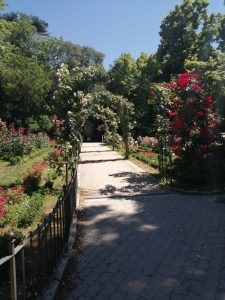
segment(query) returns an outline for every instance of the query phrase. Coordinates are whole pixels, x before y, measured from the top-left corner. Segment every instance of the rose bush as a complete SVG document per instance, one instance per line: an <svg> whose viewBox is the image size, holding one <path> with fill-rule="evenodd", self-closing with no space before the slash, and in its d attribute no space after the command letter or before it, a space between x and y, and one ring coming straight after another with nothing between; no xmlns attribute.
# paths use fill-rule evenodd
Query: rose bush
<svg viewBox="0 0 225 300"><path fill-rule="evenodd" d="M42 177L42 173L45 168L45 162L35 162L32 167L23 178L23 185L27 194L30 194L37 190L38 190L39 187L41 182Z"/></svg>
<svg viewBox="0 0 225 300"><path fill-rule="evenodd" d="M211 161L213 146L218 137L216 128L218 115L214 110L213 103L213 99L210 94L210 90L205 81L198 74L191 72L179 75L177 81L172 81L168 83L164 83L156 84L151 87L150 94L156 101L157 111L156 126L156 130L159 141L159 146L161 155L160 158L165 160L160 164L168 169L168 163L174 162L173 167L173 173L177 175L183 182L200 183L206 181L204 174L207 170L208 166L212 166ZM170 158L174 156L173 160Z"/></svg>
<svg viewBox="0 0 225 300"><path fill-rule="evenodd" d="M6 189L0 186L0 217L4 215L9 212L9 209L10 207L21 203L23 199L24 195L24 189L21 187L16 187L14 186L10 188Z"/></svg>
<svg viewBox="0 0 225 300"><path fill-rule="evenodd" d="M150 136L146 136L142 137L143 136L138 136L137 139L138 145L141 147L150 149L155 150L157 149L158 143L158 139L155 137Z"/></svg>
<svg viewBox="0 0 225 300"><path fill-rule="evenodd" d="M165 114L164 124L167 123L166 128L164 128L170 136L169 142L173 153L182 158L187 158L196 159L203 156L208 152L209 147L215 139L216 137L217 112L214 112L213 107L213 100L209 93L209 88L203 79L196 73L189 72L184 74L179 74L177 82L163 83L154 86L160 91L162 97L164 97L164 102L163 107ZM161 132L162 128L158 128L158 132Z"/></svg>
<svg viewBox="0 0 225 300"><path fill-rule="evenodd" d="M32 150L37 149L41 149L49 146L49 138L46 134L42 133L35 134L31 134L27 128L21 127L16 129L13 123L7 127L5 122L0 120L0 159L10 160L11 158L30 154Z"/></svg>

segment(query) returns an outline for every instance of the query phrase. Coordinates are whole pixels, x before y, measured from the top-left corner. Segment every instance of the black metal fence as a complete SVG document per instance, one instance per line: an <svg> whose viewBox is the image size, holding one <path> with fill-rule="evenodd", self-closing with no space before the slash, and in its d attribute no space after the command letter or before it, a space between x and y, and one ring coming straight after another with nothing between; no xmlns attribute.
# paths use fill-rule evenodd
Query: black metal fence
<svg viewBox="0 0 225 300"><path fill-rule="evenodd" d="M210 146L208 153L203 158L181 159L178 157L172 155L168 148L169 148L166 144L161 147L159 153L159 164L160 178L165 184L174 185L178 187L185 188L195 188L205 190L209 190L221 188L225 187L225 138L221 133L216 142Z"/></svg>
<svg viewBox="0 0 225 300"><path fill-rule="evenodd" d="M28 237L24 240L22 244L15 247L15 240L13 234L11 237L11 241L9 241L9 256L0 259L0 299L9 300L17 300L35 299L42 296L44 286L46 286L51 279L51 275L56 271L58 263L67 249L68 238L73 215L76 211L77 205L77 169L73 169L72 178L69 185L64 189L64 193L61 199L57 201L56 205L52 212L47 217L42 224L38 225L36 229L30 233Z"/></svg>

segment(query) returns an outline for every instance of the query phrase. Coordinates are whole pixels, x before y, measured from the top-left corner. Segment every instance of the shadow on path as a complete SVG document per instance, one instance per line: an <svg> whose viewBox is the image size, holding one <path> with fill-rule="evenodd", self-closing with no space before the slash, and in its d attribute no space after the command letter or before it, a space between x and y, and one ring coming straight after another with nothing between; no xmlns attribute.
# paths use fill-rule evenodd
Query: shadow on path
<svg viewBox="0 0 225 300"><path fill-rule="evenodd" d="M105 185L105 188L101 189L100 188L100 193L104 195L108 195L114 193L136 194L134 193L144 194L154 192L156 188L157 189L159 193L165 193L165 189L161 188L154 177L148 173L143 172L143 173L138 174L133 172L119 172L117 173L109 174L109 176L122 179L122 183L123 183L121 187L112 185L110 184Z"/></svg>
<svg viewBox="0 0 225 300"><path fill-rule="evenodd" d="M114 159L101 159L97 160L99 159L93 160L83 160L78 163L80 164L89 164L100 163L111 162L118 161L122 161L126 159L122 158L116 158Z"/></svg>
<svg viewBox="0 0 225 300"><path fill-rule="evenodd" d="M82 151L82 153L98 153L111 152L111 150L97 150L99 151L94 150L92 151Z"/></svg>
<svg viewBox="0 0 225 300"><path fill-rule="evenodd" d="M67 271L66 288L62 289L58 299L74 299L78 300L85 299L99 300L104 299L126 299L130 300L171 299L224 299L225 293L224 285L225 273L225 237L224 233L225 223L225 207L215 203L207 196L197 196L160 195L151 197L135 197L131 200L124 197L124 201L117 199L99 199L95 201L87 201L87 208L84 212L82 219L82 239L79 256L71 259Z"/></svg>

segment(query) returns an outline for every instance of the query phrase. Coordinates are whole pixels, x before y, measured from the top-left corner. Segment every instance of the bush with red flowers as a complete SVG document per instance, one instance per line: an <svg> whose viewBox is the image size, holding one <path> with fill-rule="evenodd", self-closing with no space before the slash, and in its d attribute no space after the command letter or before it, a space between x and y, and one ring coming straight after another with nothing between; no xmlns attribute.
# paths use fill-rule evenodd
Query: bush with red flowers
<svg viewBox="0 0 225 300"><path fill-rule="evenodd" d="M46 160L49 165L52 169L56 170L57 173L60 174L62 173L62 168L64 164L64 153L61 149L57 148L54 149L48 153L48 155L45 160Z"/></svg>
<svg viewBox="0 0 225 300"><path fill-rule="evenodd" d="M37 149L41 149L49 146L49 138L46 133L42 133L34 134L30 133L28 129L23 127L16 128L14 124L12 123L7 126L5 121L4 123L0 118L0 159L2 159L16 163L16 158L26 155L30 154L32 150Z"/></svg>
<svg viewBox="0 0 225 300"><path fill-rule="evenodd" d="M217 113L213 111L213 100L208 91L208 88L203 79L197 73L187 73L179 75L177 85L174 90L175 96L171 104L171 109L167 111L170 120L172 139L172 149L175 154L180 157L193 159L202 158L204 154L208 153L209 147L216 138L215 129L217 122ZM182 101L177 101L178 99Z"/></svg>
<svg viewBox="0 0 225 300"><path fill-rule="evenodd" d="M0 217L3 216L9 212L9 209L10 207L21 203L23 199L24 195L24 189L21 187L16 187L14 186L10 188L6 189L1 186L0 187Z"/></svg>
<svg viewBox="0 0 225 300"><path fill-rule="evenodd" d="M160 139L163 130L165 140L167 141L162 145L168 147L168 153L178 158L181 163L185 162L187 171L188 166L193 169L199 166L194 163L197 161L199 162L209 154L211 146L217 137L216 129L217 121L217 112L214 111L213 104L213 100L210 94L209 89L206 83L198 74L191 72L187 72L187 73L179 75L177 81L175 82L156 84L152 87L150 93L152 98L156 96L160 102L158 105L160 112L158 112L157 125L157 131ZM199 172L198 176L201 176Z"/></svg>
<svg viewBox="0 0 225 300"><path fill-rule="evenodd" d="M45 162L35 162L32 167L27 173L23 179L23 185L25 189L26 193L30 194L39 189L42 177L42 173L45 168Z"/></svg>

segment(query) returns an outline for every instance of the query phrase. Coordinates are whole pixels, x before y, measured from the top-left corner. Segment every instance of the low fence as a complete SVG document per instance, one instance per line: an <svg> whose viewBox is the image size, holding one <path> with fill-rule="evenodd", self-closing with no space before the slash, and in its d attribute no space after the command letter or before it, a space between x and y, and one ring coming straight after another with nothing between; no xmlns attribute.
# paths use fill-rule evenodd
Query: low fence
<svg viewBox="0 0 225 300"><path fill-rule="evenodd" d="M185 188L190 188L206 190L219 189L224 188L225 184L225 139L222 135L218 139L215 144L212 144L207 155L205 157L186 160L175 157L168 151L166 147L161 149L159 153L159 164L160 178L165 184L174 185L178 187Z"/></svg>
<svg viewBox="0 0 225 300"><path fill-rule="evenodd" d="M56 271L58 262L67 248L69 233L73 215L76 211L77 203L77 169L73 169L72 178L69 185L64 189L64 193L60 200L58 200L55 207L42 224L39 225L34 231L30 232L29 236L24 240L22 244L15 247L15 239L13 234L9 235L9 256L0 259L0 299L8 300L18 300L35 299L42 296L43 287L46 286L51 279L51 275Z"/></svg>

